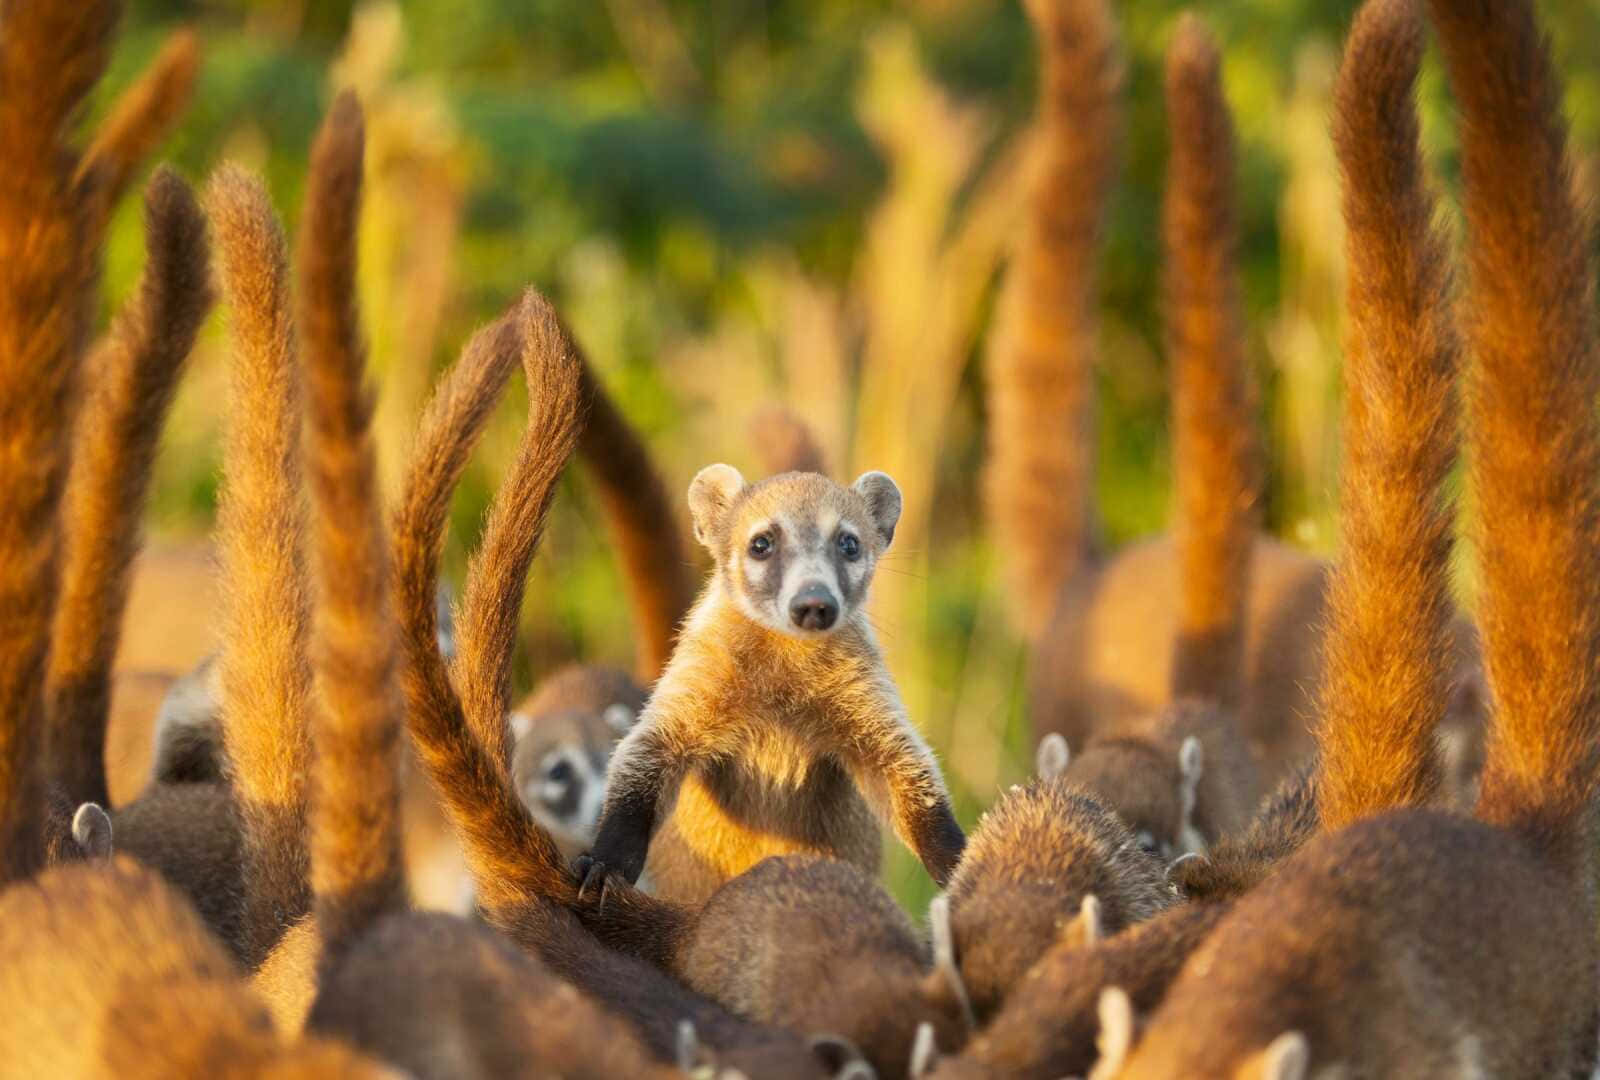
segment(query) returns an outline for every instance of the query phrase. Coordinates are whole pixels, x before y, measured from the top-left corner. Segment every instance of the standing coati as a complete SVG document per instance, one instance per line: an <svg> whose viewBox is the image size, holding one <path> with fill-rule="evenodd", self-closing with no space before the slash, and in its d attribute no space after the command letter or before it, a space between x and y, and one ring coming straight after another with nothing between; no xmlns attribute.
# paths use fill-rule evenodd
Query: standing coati
<svg viewBox="0 0 1600 1080"><path fill-rule="evenodd" d="M1168 332L1174 370L1174 445L1177 498L1173 536L1136 544L1106 560L1093 543L1091 398L1097 334L1093 267L1112 176L1118 74L1110 10L1103 0L1037 0L1028 6L1042 38L1039 163L1032 195L1032 220L1008 274L987 364L990 419L989 501L994 522L1007 538L1014 608L1031 645L1029 708L1036 732L1061 732L1077 750L1093 737L1143 722L1172 701L1191 694L1236 693L1237 720L1261 785L1273 787L1313 750L1306 689L1317 684L1327 570L1324 562L1254 532L1252 506L1258 486L1231 254L1231 224L1207 216L1227 212L1227 192L1215 183L1225 173L1206 166L1226 151L1226 130L1207 117L1204 99L1175 103L1174 185L1168 199ZM1449 722L1471 747L1481 735L1475 639L1469 624L1456 621L1450 642L1461 692ZM1215 683L1216 662L1225 669L1242 662L1242 684ZM1187 182L1197 196L1186 204L1172 197Z"/></svg>
<svg viewBox="0 0 1600 1080"><path fill-rule="evenodd" d="M812 852L840 857L875 875L880 855L879 831L860 791L874 798L937 883L944 884L965 843L931 752L905 715L862 607L876 562L892 540L902 501L891 478L869 471L846 489L817 474L786 473L749 487L730 465L702 469L688 490L695 532L716 561L712 579L684 625L676 650L642 715L613 756L604 813L592 853L580 861L587 885L615 872L631 882L646 872L654 892L667 899L695 904L768 854Z"/></svg>
<svg viewBox="0 0 1600 1080"><path fill-rule="evenodd" d="M1335 133L1343 171L1351 283L1345 490L1366 483L1340 557L1349 603L1334 606L1327 690L1351 694L1350 702L1330 702L1321 736L1324 778L1346 778L1317 792L1325 830L1238 903L1184 968L1131 1053L1132 1019L1125 998L1107 995L1099 1076L1507 1075L1586 1075L1595 1067L1597 998L1589 825L1600 747L1600 690L1592 676L1600 649L1600 577L1594 543L1600 435L1593 406L1600 379L1587 235L1571 195L1559 78L1527 0L1436 0L1430 4L1452 88L1460 104L1467 242L1466 340L1473 360L1467 411L1482 567L1481 634L1493 707L1481 791L1474 818L1419 808L1432 783L1429 737L1449 698L1443 623L1448 518L1438 508L1453 441L1454 332L1450 324L1446 251L1424 190L1413 91L1425 39L1416 6L1406 0L1369 0L1353 29L1336 95Z"/></svg>

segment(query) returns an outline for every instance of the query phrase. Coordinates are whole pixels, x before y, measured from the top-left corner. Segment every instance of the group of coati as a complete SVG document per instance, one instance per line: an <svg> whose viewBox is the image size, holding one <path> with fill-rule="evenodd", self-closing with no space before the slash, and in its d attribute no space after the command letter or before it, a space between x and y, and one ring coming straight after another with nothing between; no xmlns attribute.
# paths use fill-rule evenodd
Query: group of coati
<svg viewBox="0 0 1600 1080"><path fill-rule="evenodd" d="M165 167L145 185L145 274L101 338L92 335L106 219L189 96L200 46L180 33L86 143L72 133L114 41L117 0L0 0L0 659L0 1076L1232 1078L1591 1076L1600 1055L1600 997L1589 820L1600 764L1600 353L1586 220L1571 185L1560 82L1530 0L1365 0L1346 41L1332 109L1347 252L1341 546L1327 564L1263 536L1233 216L1235 144L1216 45L1193 15L1177 24L1165 65L1171 156L1161 229L1177 487L1173 535L1108 556L1096 543L1091 492L1098 248L1113 186L1122 74L1110 0L1026 0L1041 55L1027 210L988 344L989 505L1030 652L1037 777L1000 795L968 834L884 663L864 608L875 568L894 540L902 493L882 472L837 484L800 419L771 412L755 428L772 475L752 482L726 464L704 468L686 488L694 536L711 560L698 600L667 483L546 299L531 289L467 343L419 418L403 490L392 508L378 494L356 260L365 137L356 98L336 97L315 140L293 252L260 180L225 164L198 195ZM599 490L639 631L636 670L569 666L513 706L511 673L524 590L561 474L576 457ZM215 609L204 643L157 640L137 614L140 519L164 417L215 295L227 308L230 385L215 555L156 549L139 568ZM515 370L527 384L528 419L454 603L439 579L452 493ZM1437 216L1420 145L1415 88L1431 25L1460 114L1464 268ZM1482 596L1470 620L1451 603L1448 484L1464 436ZM941 887L921 927L877 883L885 823ZM448 849L469 887L424 904L429 862Z"/></svg>

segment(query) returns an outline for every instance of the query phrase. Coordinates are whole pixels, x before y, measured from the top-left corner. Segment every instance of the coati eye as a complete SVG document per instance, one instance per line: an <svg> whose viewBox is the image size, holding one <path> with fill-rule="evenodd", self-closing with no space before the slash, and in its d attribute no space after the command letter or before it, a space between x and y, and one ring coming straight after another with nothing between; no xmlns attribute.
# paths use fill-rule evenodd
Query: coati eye
<svg viewBox="0 0 1600 1080"><path fill-rule="evenodd" d="M838 539L838 546L842 555L846 560L853 561L860 557L860 542L855 536L848 533L841 533Z"/></svg>
<svg viewBox="0 0 1600 1080"><path fill-rule="evenodd" d="M566 759L561 759L547 769L546 776L549 781L558 782L569 782L573 777L573 770L571 765Z"/></svg>
<svg viewBox="0 0 1600 1080"><path fill-rule="evenodd" d="M760 560L767 558L771 554L773 547L773 540L769 533L759 533L750 540L748 550L750 556L755 559Z"/></svg>

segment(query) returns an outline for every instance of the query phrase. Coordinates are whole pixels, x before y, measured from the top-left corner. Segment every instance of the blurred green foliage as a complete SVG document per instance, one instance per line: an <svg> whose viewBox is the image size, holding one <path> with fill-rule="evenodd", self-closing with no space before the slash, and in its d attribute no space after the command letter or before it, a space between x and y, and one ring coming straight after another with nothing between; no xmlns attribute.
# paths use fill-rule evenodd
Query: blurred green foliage
<svg viewBox="0 0 1600 1080"><path fill-rule="evenodd" d="M230 156L262 169L288 222L297 210L308 144L339 70L363 91L371 116L369 203L363 288L384 395L401 385L385 435L404 435L427 381L472 330L532 282L564 311L627 411L658 449L675 490L706 460L750 461L739 410L784 393L787 319L773 313L774 281L804 281L839 300L846 367L861 362L860 259L874 211L891 187L893 168L862 118L861 91L872 42L889 26L907 29L934 84L983 119L980 166L962 190L972 194L1029 119L1036 66L1028 24L1015 0L422 0L366 9L347 0L132 0L125 35L98 107L129 82L176 24L199 25L207 54L193 109L164 152L196 180ZM1241 257L1270 467L1268 521L1278 531L1320 548L1332 541L1328 470L1336 459L1337 194L1324 126L1327 83L1355 0L1231 0L1199 6L1221 41L1240 140ZM1127 125L1103 273L1105 348L1100 380L1100 504L1107 537L1116 543L1163 527L1170 479L1159 301L1159 210L1166 142L1160 55L1182 6L1175 0L1120 0L1116 5L1126 55ZM976 497L982 444L980 344L973 344L946 422L925 549L908 555L927 594L925 625L885 627L887 649L922 653L924 724L949 754L973 725L996 735L990 765L953 764L965 818L1019 773L1027 748L1017 697L1020 656L1006 626ZM623 660L629 631L599 515L581 482L568 482L531 591L521 681L572 655ZM208 526L216 485L220 331L215 326L170 430L152 509L158 531L196 534ZM1588 191L1600 189L1600 2L1547 0L1541 4L1568 80L1568 103ZM513 400L460 494L449 568L456 575L521 421ZM1423 85L1425 137L1446 190L1456 177L1454 138L1444 84L1432 60ZM705 343L720 342L748 372L720 406L683 375ZM142 261L137 207L119 213L109 254L108 297L126 295ZM339 61L364 25L370 57ZM391 465L405 448L383 446Z"/></svg>

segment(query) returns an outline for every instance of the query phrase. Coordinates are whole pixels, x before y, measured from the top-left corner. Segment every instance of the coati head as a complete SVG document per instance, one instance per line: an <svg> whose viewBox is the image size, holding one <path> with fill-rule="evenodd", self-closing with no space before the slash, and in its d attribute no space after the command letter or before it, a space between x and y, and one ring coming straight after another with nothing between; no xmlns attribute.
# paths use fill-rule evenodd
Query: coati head
<svg viewBox="0 0 1600 1080"><path fill-rule="evenodd" d="M690 486L688 496L696 537L711 552L721 581L741 612L759 625L776 632L800 638L821 636L850 621L863 603L877 562L891 543L903 503L895 481L881 472L866 472L847 489L818 474L786 473L749 486L731 465L713 465L701 470Z"/></svg>
<svg viewBox="0 0 1600 1080"><path fill-rule="evenodd" d="M629 730L643 707L646 695L633 679L620 670L590 665L574 665L559 670L541 683L539 689L512 712L509 721L514 741L512 776L518 795L536 820L551 832L565 853L574 857L592 844L604 800L607 765L616 741Z"/></svg>
<svg viewBox="0 0 1600 1080"><path fill-rule="evenodd" d="M1195 826L1194 811L1203 764L1202 746L1197 736L1187 735L1174 748L1162 739L1138 737L1112 738L1091 741L1082 754L1072 757L1060 773L1067 782L1095 796L1129 825L1140 848L1167 861L1187 853L1204 852L1207 846Z"/></svg>

